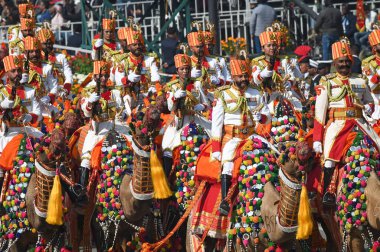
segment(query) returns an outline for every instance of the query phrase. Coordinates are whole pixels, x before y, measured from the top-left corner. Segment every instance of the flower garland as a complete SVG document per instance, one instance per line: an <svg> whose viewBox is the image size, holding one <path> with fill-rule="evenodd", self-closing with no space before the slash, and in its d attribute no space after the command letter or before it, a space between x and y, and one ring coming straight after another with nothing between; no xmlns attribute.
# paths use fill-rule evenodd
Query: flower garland
<svg viewBox="0 0 380 252"><path fill-rule="evenodd" d="M182 132L181 137L181 145L178 147L180 152L180 162L176 166L176 183L177 191L175 195L181 211L184 211L187 207L188 201L192 195L193 190L195 185L194 178L195 169L198 156L206 144L209 138L207 134L204 129L200 126L194 123L190 123L189 125L185 126Z"/></svg>
<svg viewBox="0 0 380 252"><path fill-rule="evenodd" d="M97 200L98 214L96 218L98 222L115 222L126 219L121 205L120 196L120 187L123 177L127 174L131 175L133 170L133 151L127 144L127 143L122 136L118 136L115 144L111 146L102 146L101 160L102 173L100 175L100 181L97 187Z"/></svg>
<svg viewBox="0 0 380 252"><path fill-rule="evenodd" d="M254 242L256 246L259 242L259 232L270 242L268 246L269 251L274 251L275 247L274 243L269 241L269 238L267 233L263 225L263 220L261 216L261 210L262 199L264 195L264 185L268 182L273 182L279 192L278 173L278 167L276 164L276 157L274 152L270 150L267 144L259 139L255 138L251 139L248 139L243 148L242 158L243 160L239 170L238 185L239 193L236 199L234 206L233 214L231 220L231 226L227 234L230 241L235 237L237 243L247 247L250 239L254 236Z"/></svg>
<svg viewBox="0 0 380 252"><path fill-rule="evenodd" d="M336 213L341 227L346 230L348 234L352 228L355 227L361 230L368 224L367 219L367 205L366 201L365 190L370 173L374 168L377 172L380 164L379 160L380 156L371 142L362 132L358 132L350 148L347 153L345 161L344 172L342 179L342 184L341 193L337 199L338 204Z"/></svg>
<svg viewBox="0 0 380 252"><path fill-rule="evenodd" d="M33 149L31 141L25 134L20 143L17 155L13 164L13 169L9 171L10 178L3 207L5 208L5 213L1 218L1 222L0 235L4 241L1 245L0 251L8 249L3 246L10 246L17 241L24 232L30 230L35 233L37 231L30 226L27 215L26 202L26 198L27 188L30 181L31 177L35 170Z"/></svg>

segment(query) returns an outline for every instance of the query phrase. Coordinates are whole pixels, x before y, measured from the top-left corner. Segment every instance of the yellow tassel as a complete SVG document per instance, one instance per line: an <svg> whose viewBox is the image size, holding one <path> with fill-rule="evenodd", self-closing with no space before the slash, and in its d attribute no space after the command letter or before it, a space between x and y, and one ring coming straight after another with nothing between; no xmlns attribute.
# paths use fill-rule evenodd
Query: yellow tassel
<svg viewBox="0 0 380 252"><path fill-rule="evenodd" d="M313 223L310 204L309 202L307 189L305 185L303 183L301 192L299 209L298 214L298 227L296 237L296 239L301 240L303 240L308 239L312 232L313 227Z"/></svg>
<svg viewBox="0 0 380 252"><path fill-rule="evenodd" d="M169 197L173 194L169 187L168 182L161 163L157 156L156 152L152 149L151 151L150 158L151 174L153 183L154 193L154 198L159 199L165 199Z"/></svg>
<svg viewBox="0 0 380 252"><path fill-rule="evenodd" d="M47 216L46 221L48 224L55 225L63 225L63 214L62 197L61 184L60 179L58 174L57 174L54 179L53 187L49 198Z"/></svg>

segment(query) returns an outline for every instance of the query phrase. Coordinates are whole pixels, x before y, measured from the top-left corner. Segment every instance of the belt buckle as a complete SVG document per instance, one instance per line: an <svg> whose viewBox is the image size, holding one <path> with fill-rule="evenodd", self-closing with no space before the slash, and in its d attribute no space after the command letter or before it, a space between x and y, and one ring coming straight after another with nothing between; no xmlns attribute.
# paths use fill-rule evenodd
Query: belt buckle
<svg viewBox="0 0 380 252"><path fill-rule="evenodd" d="M349 117L354 117L355 115L355 111L351 110L347 110L346 112L346 116Z"/></svg>

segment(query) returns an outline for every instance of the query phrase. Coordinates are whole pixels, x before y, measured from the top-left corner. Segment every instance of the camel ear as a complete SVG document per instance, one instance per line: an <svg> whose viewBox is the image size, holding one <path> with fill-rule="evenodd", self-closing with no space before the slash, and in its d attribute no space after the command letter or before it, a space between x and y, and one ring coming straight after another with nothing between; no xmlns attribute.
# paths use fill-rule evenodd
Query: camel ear
<svg viewBox="0 0 380 252"><path fill-rule="evenodd" d="M277 201L276 202L275 200L274 205L278 205L280 201L280 200Z"/></svg>

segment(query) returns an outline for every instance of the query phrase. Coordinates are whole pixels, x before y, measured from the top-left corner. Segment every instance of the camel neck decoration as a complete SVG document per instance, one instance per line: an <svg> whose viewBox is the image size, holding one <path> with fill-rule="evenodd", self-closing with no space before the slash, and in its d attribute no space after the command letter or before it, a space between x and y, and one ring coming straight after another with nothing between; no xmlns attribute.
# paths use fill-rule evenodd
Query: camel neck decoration
<svg viewBox="0 0 380 252"><path fill-rule="evenodd" d="M0 251L8 251L13 244L17 241L24 232L29 231L36 232L36 230L31 228L27 217L26 200L27 189L31 176L35 170L33 149L30 139L25 135L20 135L22 138L19 146L18 153L14 162L14 168L9 171L9 182L8 187L3 204L6 213L1 218L2 225L0 226L2 241L0 245Z"/></svg>
<svg viewBox="0 0 380 252"><path fill-rule="evenodd" d="M269 182L274 183L279 191L278 174L278 167L276 163L276 157L274 151L271 150L266 143L257 138L253 138L248 140L243 147L242 162L240 169L240 173L238 177L238 184L239 192L235 204L233 215L234 216L231 221L231 227L228 231L228 238L231 243L234 237L236 238L236 242L247 248L251 239L254 239L255 246L257 246L259 242L259 235L264 237L267 241L267 247L270 251L274 251L276 245L268 239L268 235L263 225L264 220L263 219L260 212L262 200L264 193L264 185Z"/></svg>
<svg viewBox="0 0 380 252"><path fill-rule="evenodd" d="M191 198L194 193L195 182L194 181L194 176L196 165L196 161L199 154L202 150L206 144L209 138L207 134L204 129L200 126L194 123L190 123L189 125L185 126L182 132L181 137L181 145L177 148L179 148L180 160L184 160L186 162L180 162L175 165L176 169L176 181L177 191L175 195L181 211L185 211L188 205L188 202Z"/></svg>
<svg viewBox="0 0 380 252"><path fill-rule="evenodd" d="M368 143L360 131L356 136L350 149L348 150L345 162L344 171L342 178L342 183L341 192L337 200L338 204L337 209L337 216L341 227L344 231L343 249L347 249L347 239L349 239L350 232L353 227L360 229L368 225L367 212L367 201L365 193L367 182L373 167L377 170L377 174L379 174L379 155L375 148ZM369 241L373 244L369 244L371 248L378 246L377 242Z"/></svg>

